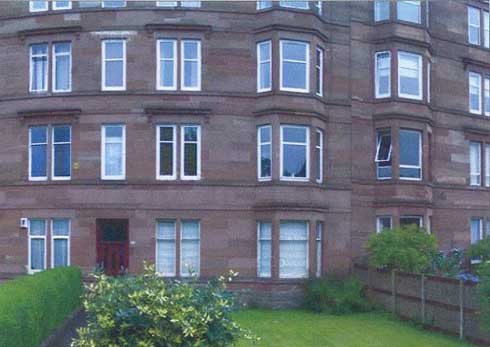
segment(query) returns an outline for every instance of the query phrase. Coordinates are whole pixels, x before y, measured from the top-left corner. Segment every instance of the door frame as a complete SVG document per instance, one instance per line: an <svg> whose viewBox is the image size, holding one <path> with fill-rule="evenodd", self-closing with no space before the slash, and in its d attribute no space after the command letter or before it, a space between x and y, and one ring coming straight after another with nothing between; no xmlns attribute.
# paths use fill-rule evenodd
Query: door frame
<svg viewBox="0 0 490 347"><path fill-rule="evenodd" d="M126 240L124 243L124 259L123 266L126 271L129 267L129 219L121 218L97 218L96 221L96 262L97 266L102 263L102 247L101 247L103 243L102 238L102 234L101 225L105 223L115 223L113 222L121 223L124 227L124 231L126 234Z"/></svg>

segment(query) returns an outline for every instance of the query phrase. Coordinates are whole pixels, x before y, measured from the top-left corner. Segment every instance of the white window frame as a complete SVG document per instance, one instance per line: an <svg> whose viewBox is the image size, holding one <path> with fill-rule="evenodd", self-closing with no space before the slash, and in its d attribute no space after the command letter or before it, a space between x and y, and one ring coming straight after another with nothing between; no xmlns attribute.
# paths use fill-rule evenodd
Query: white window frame
<svg viewBox="0 0 490 347"><path fill-rule="evenodd" d="M114 124L103 124L101 128L101 180L126 180L126 124L120 124L116 123ZM122 144L122 164L121 162L122 170L122 175L107 175L105 172L105 157L106 135L106 127L122 127L122 134L121 138Z"/></svg>
<svg viewBox="0 0 490 347"><path fill-rule="evenodd" d="M51 127L51 159L52 157L51 164L51 177L53 181L64 181L71 180L72 170L72 128L70 125L56 124ZM55 145L65 145L69 143L70 147L70 175L68 176L55 176ZM70 137L69 142L55 142L55 138L54 134L56 127L69 127Z"/></svg>
<svg viewBox="0 0 490 347"><path fill-rule="evenodd" d="M108 39L102 41L102 66L101 73L102 71L101 83L101 87L102 91L122 91L126 90L126 67L127 63L126 50L126 39ZM123 65L122 77L122 81L123 85L121 86L106 86L106 63L111 61L122 61ZM106 44L109 43L114 43L112 42L122 43L122 58L114 58L106 59Z"/></svg>
<svg viewBox="0 0 490 347"><path fill-rule="evenodd" d="M40 272L45 270L48 268L47 259L47 235L48 221L44 218L32 218L28 220L29 224L28 231L28 274L32 274ZM33 240L34 239L42 239L44 242L44 269L40 270L33 270L32 268L31 255L32 257L31 251L32 253L31 246L31 240ZM40 220L44 221L44 228L45 226L44 234L43 236L39 235L31 235L30 230L30 224L31 220Z"/></svg>
<svg viewBox="0 0 490 347"><path fill-rule="evenodd" d="M430 103L431 101L431 62L428 62L427 65L427 102Z"/></svg>
<svg viewBox="0 0 490 347"><path fill-rule="evenodd" d="M158 275L164 277L176 277L177 271L177 260L176 262L177 257L176 252L177 254L177 221L173 219L157 219L155 227L155 269ZM173 258L175 259L173 272L158 272L158 266L157 268L158 260L158 254L159 256L158 247L158 241L174 241L174 251ZM159 222L170 222L174 224L174 232L173 239L159 238L158 235Z"/></svg>
<svg viewBox="0 0 490 347"><path fill-rule="evenodd" d="M416 178L406 177L399 177L400 180L419 181L423 180L423 146L422 148L423 142L422 140L423 134L421 131L417 130L407 129L400 129L399 133L403 132L401 131L417 133L419 136L419 165L409 165L401 164L401 160L399 160L399 166L400 172L402 168L413 169L419 169L420 171L420 177ZM399 154L400 152L400 148L401 146L399 144Z"/></svg>
<svg viewBox="0 0 490 347"><path fill-rule="evenodd" d="M67 240L67 263L66 267L71 265L71 243L70 239L71 233L71 220L67 218L53 218L50 223L51 229L51 268L55 268L54 261L54 251L55 247L54 246L55 240ZM68 222L68 235L62 235L64 236L58 235L54 235L54 221L57 220L64 220Z"/></svg>
<svg viewBox="0 0 490 347"><path fill-rule="evenodd" d="M272 276L272 234L273 230L271 221L258 221L257 224L257 277L262 278L271 278ZM268 241L270 242L271 254L270 264L271 268L271 272L267 273L261 272L261 260L262 262L261 243L263 241ZM264 222L270 225L271 232L271 236L269 239L261 237L261 226Z"/></svg>
<svg viewBox="0 0 490 347"><path fill-rule="evenodd" d="M401 219L405 218L406 219L412 218L413 219L418 219L419 221L419 228L423 228L424 226L424 217L419 215L401 215L400 218L400 227L401 225Z"/></svg>
<svg viewBox="0 0 490 347"><path fill-rule="evenodd" d="M258 42L257 45L257 91L258 93L267 92L272 90L272 82L273 84L272 75L272 43L271 39L266 41ZM261 88L261 81L262 77L261 72L261 66L262 64L266 64L268 63L269 64L269 68L268 73L270 77L270 86L267 88ZM262 60L261 51L261 46L263 46L264 45L269 45L269 60Z"/></svg>
<svg viewBox="0 0 490 347"><path fill-rule="evenodd" d="M101 7L104 8L123 8L127 6L127 2L126 1L122 1L121 0L122 4L121 6L108 6L107 7L106 2L111 2L106 0L107 1L102 0L101 3Z"/></svg>
<svg viewBox="0 0 490 347"><path fill-rule="evenodd" d="M280 7L289 8L297 9L308 10L309 8L309 1L304 1L304 7L295 6L288 3L292 2L290 1L279 1L279 5ZM299 2L298 0L297 2Z"/></svg>
<svg viewBox="0 0 490 347"><path fill-rule="evenodd" d="M49 137L48 126L46 125L41 125L37 126L33 126L29 128L29 153L28 171L29 181L44 181L48 180L48 155ZM32 176L32 146L36 146L38 145L42 145L46 146L46 158L45 156L46 164L46 169L45 176ZM41 142L32 144L32 128L36 128L37 127L43 127L45 128L46 138L46 142L42 143Z"/></svg>
<svg viewBox="0 0 490 347"><path fill-rule="evenodd" d="M398 96L401 98L405 98L415 100L423 100L423 65L422 56L419 54L403 51L399 51L398 54ZM403 55L415 57L418 59L418 94L416 95L406 94L401 92L401 66L400 62Z"/></svg>
<svg viewBox="0 0 490 347"><path fill-rule="evenodd" d="M391 79L392 75L391 66L392 65L391 52L389 51L379 51L381 52L377 52L376 51L374 65L375 63L375 96L377 99L382 98L386 98L391 97ZM388 80L388 92L386 93L379 93L379 79L380 75L378 67L378 62L379 56L387 53L388 54L389 66L388 71L389 69Z"/></svg>
<svg viewBox="0 0 490 347"><path fill-rule="evenodd" d="M177 52L177 40L173 39L158 39L156 42L157 61L156 78L157 83L156 84L156 90L162 90L173 91L177 90L178 61ZM162 61L173 61L173 77L172 86L162 86L161 74L162 68ZM165 58L161 58L161 42L168 42L172 43L173 49L173 59Z"/></svg>
<svg viewBox="0 0 490 347"><path fill-rule="evenodd" d="M66 92L71 92L72 90L72 46L71 42L56 42L52 44L52 59L53 63L52 74L52 86L53 92L59 93ZM68 89L56 89L56 75L57 57L59 57L60 56L68 56L69 58L69 67L68 78L69 84ZM55 52L55 48L57 44L63 44L65 43L69 44L70 50L69 48L69 52L65 53L57 53Z"/></svg>
<svg viewBox="0 0 490 347"><path fill-rule="evenodd" d="M156 180L175 180L177 177L177 125L172 125L161 124L156 126ZM160 145L162 143L172 143L172 175L160 175L160 156L161 152ZM173 141L162 141L160 136L160 132L161 128L172 128L173 136Z"/></svg>
<svg viewBox="0 0 490 347"><path fill-rule="evenodd" d="M53 10L67 10L72 9L72 0L68 1L68 5L66 6L61 6L57 3L60 2L62 1L53 1L53 5L52 6Z"/></svg>
<svg viewBox="0 0 490 347"><path fill-rule="evenodd" d="M391 129L382 128L380 129L376 129L376 142L377 140L375 158L376 170L377 180L389 180L392 178L392 174L388 177L380 177L379 175L378 164L381 163L390 162L392 158L393 145L392 140L393 140L391 132ZM388 154L388 159L386 160L379 160L379 154L381 146L381 138L387 134L385 133L388 133L390 137L390 148ZM391 170L393 166L393 162L391 165Z"/></svg>
<svg viewBox="0 0 490 347"><path fill-rule="evenodd" d="M320 129L316 129L314 133L319 135L319 137L320 143L316 143L315 146L315 150L318 151L319 155L319 159L317 163L319 172L319 177L316 177L316 182L320 184L321 183L323 182L323 172L324 158L323 160L324 152L323 154L324 140L323 131Z"/></svg>
<svg viewBox="0 0 490 347"><path fill-rule="evenodd" d="M324 50L320 47L316 47L317 58L315 64L317 83L318 81L319 90L315 91L318 96L322 97L324 93L323 91L324 67Z"/></svg>
<svg viewBox="0 0 490 347"><path fill-rule="evenodd" d="M180 147L181 151L181 163L180 161L181 174L180 176L182 180L201 180L201 126L193 124L185 124L187 125L182 125L180 130L181 134L181 142ZM185 143L197 143L197 168L195 176L185 175ZM197 127L197 141L185 141L185 127Z"/></svg>
<svg viewBox="0 0 490 347"><path fill-rule="evenodd" d="M469 109L470 113L475 114L482 114L482 78L481 74L471 71L469 73L468 82L469 90L468 88L469 96ZM477 78L478 82L478 88L479 108L477 109L472 109L471 100L471 88L477 86L472 85L472 77Z"/></svg>
<svg viewBox="0 0 490 347"><path fill-rule="evenodd" d="M484 34L483 39L483 44L485 48L490 48L490 16L489 11L483 11L483 17L484 25L483 23L484 31L483 29Z"/></svg>
<svg viewBox="0 0 490 347"><path fill-rule="evenodd" d="M285 124L280 126L280 180L285 181L292 181L305 182L309 181L310 175L310 129L308 126L296 125L291 125ZM289 177L283 176L284 162L284 150L283 148L285 144L298 145L305 146L306 154L306 177ZM290 142L285 142L283 138L283 133L285 128L298 128L305 129L306 133L306 143Z"/></svg>
<svg viewBox="0 0 490 347"><path fill-rule="evenodd" d="M34 8L34 2L36 1L29 1L29 12L35 13L38 12L45 12L49 10L49 1L47 0L45 2L44 0L45 6L45 7L41 9L38 9Z"/></svg>
<svg viewBox="0 0 490 347"><path fill-rule="evenodd" d="M279 235L279 279L300 279L309 277L310 263L309 259L310 247L310 225L309 221L305 220L280 220ZM292 241L290 240L281 240L281 224L286 223L294 223L296 222L306 223L306 241L305 239L306 245L306 271L305 275L301 277L297 277L296 275L286 274L287 275L281 274L280 268L281 250L281 243L284 241Z"/></svg>
<svg viewBox="0 0 490 347"><path fill-rule="evenodd" d="M468 32L468 43L474 45L481 45L481 15L480 10L481 9L470 6L467 7L467 12ZM478 32L478 42L471 42L471 37L470 32L471 34L471 28L476 28ZM471 24L471 19L470 21L471 15L471 11L477 11L478 13L478 24Z"/></svg>
<svg viewBox="0 0 490 347"><path fill-rule="evenodd" d="M383 225L381 221L383 219L389 219L390 223L390 229L394 228L393 227L393 217L388 215L381 215L376 217L376 233L381 233L384 229L383 230Z"/></svg>
<svg viewBox="0 0 490 347"><path fill-rule="evenodd" d="M316 232L315 238L316 264L315 275L318 279L322 276L323 264L322 265L323 259L323 251L324 229L324 222L320 221L316 223L316 228L315 232Z"/></svg>
<svg viewBox="0 0 490 347"><path fill-rule="evenodd" d="M180 44L181 54L181 90L186 91L201 91L201 83L202 63L201 40L193 39L184 39L186 40L181 40ZM197 76L197 85L192 87L185 87L185 61L192 61L197 62L198 69ZM185 43L189 43L190 42L197 43L197 57L195 60L194 58L190 59L185 57L185 51L184 47Z"/></svg>
<svg viewBox="0 0 490 347"><path fill-rule="evenodd" d="M273 163L272 156L272 126L270 125L264 125L257 127L257 176L259 181L270 181L272 178ZM262 154L262 146L264 146L269 144L270 148L271 168L271 172L270 176L261 176L262 168L261 158ZM262 141L261 132L262 129L269 129L270 133L270 141L264 142L266 141Z"/></svg>
<svg viewBox="0 0 490 347"><path fill-rule="evenodd" d="M317 14L321 16L323 13L323 1L319 0L321 1L312 1L312 4L313 6L316 10Z"/></svg>
<svg viewBox="0 0 490 347"><path fill-rule="evenodd" d="M310 45L308 42L293 40L280 40L280 84L280 91L287 91L303 93L309 93L310 89ZM283 82L284 64L285 60L283 59L283 44L290 42L297 44L301 44L305 46L306 54L306 58L305 56L306 61L292 60L286 60L289 62L301 64L305 64L305 88L298 88L284 87Z"/></svg>
<svg viewBox="0 0 490 347"><path fill-rule="evenodd" d="M406 1L402 1L398 0L397 3L397 20L410 23L421 24L421 11L422 13L421 5L421 1L419 0ZM418 10L418 14L417 21L414 21L403 19L400 18L400 9L399 5L400 3L404 3L408 4L412 6L417 6Z"/></svg>
<svg viewBox="0 0 490 347"><path fill-rule="evenodd" d="M49 82L48 77L49 79L49 45L46 43L41 43L37 44L34 44L30 45L29 50L29 91L32 93L38 93L47 92L48 90ZM46 59L46 70L44 74L45 83L45 87L42 89L33 89L33 58L35 57L45 57ZM37 46L38 45L45 45L46 47L46 54L38 54L34 55L32 51L33 51L33 46Z"/></svg>
<svg viewBox="0 0 490 347"><path fill-rule="evenodd" d="M198 239L199 243L198 256L198 268L196 269L191 269L195 271L197 271L192 274L195 277L199 277L201 273L201 244L202 246L201 237L201 223L199 220L185 219L180 221L180 227L180 267L179 272L181 277L186 278L192 277L191 275L182 271L183 269L183 252L182 248L183 240L183 224L187 222L192 222L197 223L198 227ZM193 239L191 240L195 240L197 239Z"/></svg>
<svg viewBox="0 0 490 347"><path fill-rule="evenodd" d="M490 116L490 75L488 76L486 76L484 80L484 86L483 105L483 111L485 116Z"/></svg>
<svg viewBox="0 0 490 347"><path fill-rule="evenodd" d="M481 156L482 148L482 143L474 141L470 141L470 162L470 186L481 186L482 182L482 160ZM479 167L479 171L472 171L472 166L471 151L474 145L478 149L477 153L478 153L477 163L476 163ZM475 183L471 182L473 177L475 177L476 181Z"/></svg>
<svg viewBox="0 0 490 347"><path fill-rule="evenodd" d="M374 0L374 20L375 22L388 21L391 17L391 8L390 10L391 5L391 1L387 0ZM381 6L386 4L387 3L388 5L388 17L386 18L380 18L380 16L378 14L377 8Z"/></svg>

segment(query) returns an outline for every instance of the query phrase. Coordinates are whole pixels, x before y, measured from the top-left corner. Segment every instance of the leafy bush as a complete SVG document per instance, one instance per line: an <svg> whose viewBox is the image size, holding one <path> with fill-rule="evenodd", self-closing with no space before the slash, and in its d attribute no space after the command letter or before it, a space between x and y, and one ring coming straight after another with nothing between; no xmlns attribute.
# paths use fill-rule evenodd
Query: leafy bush
<svg viewBox="0 0 490 347"><path fill-rule="evenodd" d="M80 270L74 267L51 269L31 276L24 276L8 282L0 286L0 346L31 347L37 347L52 334L67 317L80 306L83 287Z"/></svg>
<svg viewBox="0 0 490 347"><path fill-rule="evenodd" d="M307 283L306 294L306 307L311 310L316 312L320 312L338 315L356 312L364 312L372 309L372 307L365 298L363 291L363 286L361 282L353 277L343 280L338 279L331 277L325 277L318 279L311 280Z"/></svg>
<svg viewBox="0 0 490 347"><path fill-rule="evenodd" d="M383 268L408 272L415 272L419 273L429 271L434 257L437 253L437 248L435 236L429 234L424 230L414 225L404 226L404 227L387 230L377 234L373 234L368 241L368 248L370 255L370 266L377 268Z"/></svg>
<svg viewBox="0 0 490 347"><path fill-rule="evenodd" d="M483 262L487 262L490 261L490 237L486 237L486 238L471 246L469 250L469 254L470 258L474 259L475 258L479 259Z"/></svg>
<svg viewBox="0 0 490 347"><path fill-rule="evenodd" d="M478 273L480 277L480 280L477 286L480 302L480 326L486 331L490 332L490 262L485 262L487 263L483 263L479 266Z"/></svg>
<svg viewBox="0 0 490 347"><path fill-rule="evenodd" d="M195 282L166 282L155 273L154 266L146 266L143 275L134 276L128 275L112 279L102 274L95 274L96 282L90 286L83 304L87 314L87 327L79 329L79 338L75 340L72 346L77 347L193 347L221 347L228 346L241 337L253 339L229 317L234 303L232 296L224 290L226 279L222 277L202 285ZM226 280L231 281L231 276Z"/></svg>
<svg viewBox="0 0 490 347"><path fill-rule="evenodd" d="M464 257L464 252L459 249L453 249L447 252L439 251L435 256L433 260L433 271L436 275L445 277L456 278L460 273L462 268Z"/></svg>

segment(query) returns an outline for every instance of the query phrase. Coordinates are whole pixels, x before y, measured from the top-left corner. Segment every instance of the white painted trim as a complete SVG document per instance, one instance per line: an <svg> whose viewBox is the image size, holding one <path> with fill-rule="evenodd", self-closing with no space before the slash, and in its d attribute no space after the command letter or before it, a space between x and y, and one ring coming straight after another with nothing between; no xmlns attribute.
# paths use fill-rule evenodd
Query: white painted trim
<svg viewBox="0 0 490 347"><path fill-rule="evenodd" d="M310 45L308 42L291 40L280 40L280 51L279 49L280 57L280 91L287 91L303 93L309 93L310 87ZM302 64L306 64L305 71L305 76L306 88L302 89L303 88L292 88L283 86L283 72L284 68L283 63L284 63L283 58L283 43L287 43L289 42L304 45L306 50L306 61L287 60L290 62Z"/></svg>
<svg viewBox="0 0 490 347"><path fill-rule="evenodd" d="M310 177L310 130L308 126L298 125L290 125L286 124L280 126L280 180L285 181L289 181L308 182ZM299 145L306 146L305 151L306 149L306 177L289 177L283 176L284 162L284 152L283 148L284 144L283 137L283 132L284 128L301 128L306 130L306 143L286 142L286 144Z"/></svg>
<svg viewBox="0 0 490 347"><path fill-rule="evenodd" d="M375 53L374 61L375 79L375 98L379 99L382 98L386 98L391 97L391 79L392 75L391 66L392 65L391 52L389 51L381 51ZM388 71L389 69L388 82L388 93L384 93L384 94L379 93L379 77L380 77L378 69L378 59L379 55L384 54L385 54L388 53L389 66Z"/></svg>
<svg viewBox="0 0 490 347"><path fill-rule="evenodd" d="M180 164L181 176L180 174L182 180L201 180L201 125L194 125L190 124L188 125L182 125L180 130L181 132L181 142L180 146L181 152L181 160ZM185 175L185 153L184 149L186 143L197 143L197 174L196 176ZM185 127L197 127L197 141L185 141Z"/></svg>
<svg viewBox="0 0 490 347"><path fill-rule="evenodd" d="M126 126L123 124L103 124L101 127L101 180L126 180ZM122 135L121 139L122 143L122 175L105 175L105 153L106 137L105 133L106 127L122 127Z"/></svg>
<svg viewBox="0 0 490 347"><path fill-rule="evenodd" d="M422 81L423 77L423 72L422 57L421 55L404 51L399 51L398 54L398 96L401 98L405 98L415 100L423 100L423 85ZM405 94L401 92L401 72L400 74L401 67L400 60L402 55L410 56L412 57L416 57L418 61L418 95Z"/></svg>
<svg viewBox="0 0 490 347"><path fill-rule="evenodd" d="M170 125L162 124L156 126L156 180L175 180L177 177L177 133L177 129L176 125ZM172 175L160 175L160 142L167 143L172 143ZM166 141L161 141L160 134L160 128L172 128L172 132L173 140L172 142Z"/></svg>
<svg viewBox="0 0 490 347"><path fill-rule="evenodd" d="M48 166L48 147L49 143L48 132L48 126L44 125L38 125L40 126L35 126L29 127L29 144L28 153L29 157L28 164L28 175L29 181L46 181L48 178L48 172L47 174ZM45 129L46 138L46 142L42 143L37 143L33 145L42 145L46 146L46 158L45 156L46 164L46 169L45 176L32 176L32 145L33 147L32 140L32 128L36 128L37 127L41 127Z"/></svg>
<svg viewBox="0 0 490 347"><path fill-rule="evenodd" d="M49 79L48 81L49 75L49 45L46 43L41 43L37 44L31 44L29 47L29 92L34 93L40 93L48 91ZM45 86L43 89L33 89L33 57L46 57L46 70L44 74ZM46 54L39 54L33 55L32 50L33 46L39 46L43 44L46 48Z"/></svg>
<svg viewBox="0 0 490 347"><path fill-rule="evenodd" d="M316 54L315 58L317 58L319 52L320 54L320 61L316 60L315 65L315 69L317 81L319 84L319 91L317 90L315 91L316 95L322 97L324 93L324 89L323 91L324 85L324 50L320 47L316 46Z"/></svg>
<svg viewBox="0 0 490 347"><path fill-rule="evenodd" d="M54 181L64 181L71 180L72 168L72 129L71 125L64 125L58 124L60 125L53 125L51 128L51 179ZM70 174L69 176L55 176L55 145L61 145L63 144L69 144L70 146ZM68 127L70 135L70 142L54 142L55 140L54 132L56 127Z"/></svg>
<svg viewBox="0 0 490 347"><path fill-rule="evenodd" d="M166 277L176 277L177 269L176 252L177 254L177 221L172 219L157 219L155 226L155 268L159 276ZM173 272L158 272L158 265L157 267L158 261L158 241L172 241L169 239L158 239L158 228L160 222L172 222L174 225L174 234L173 238L174 246L174 252L173 257L175 261L174 268Z"/></svg>
<svg viewBox="0 0 490 347"><path fill-rule="evenodd" d="M57 240L67 240L67 266L71 266L71 219L65 218L53 218L50 223L51 227L51 268L55 268L54 263L54 241ZM54 234L54 230L53 225L55 220L64 220L68 221L68 236L55 236Z"/></svg>
<svg viewBox="0 0 490 347"><path fill-rule="evenodd" d="M262 125L257 127L257 176L259 181L270 181L272 178L272 171L273 173L272 164L272 141L272 126L270 125ZM271 175L269 176L261 176L262 167L261 162L262 149L262 145L270 145L271 168ZM268 142L262 142L261 133L261 129L265 129L263 128L268 128L270 132L270 141Z"/></svg>
<svg viewBox="0 0 490 347"><path fill-rule="evenodd" d="M53 63L52 72L52 89L54 93L71 92L72 90L72 46L71 42L57 42L52 44L52 59ZM69 58L69 76L68 74L69 85L68 89L56 89L56 75L57 57L59 56L68 56ZM55 53L55 48L57 44L65 44L65 43L69 44L69 52L67 53Z"/></svg>
<svg viewBox="0 0 490 347"><path fill-rule="evenodd" d="M256 47L257 57L257 62L256 66L257 70L257 91L258 93L267 92L272 90L272 82L273 84L272 75L272 43L271 39L266 41L258 42ZM269 68L268 73L270 77L270 86L267 88L261 88L261 65L268 63L269 63ZM262 61L261 52L260 54L260 49L262 45L269 45L269 55L270 59Z"/></svg>
<svg viewBox="0 0 490 347"><path fill-rule="evenodd" d="M178 75L177 66L178 62L177 55L177 40L173 39L160 39L156 41L156 54L157 58L156 67L156 90L162 90L173 91L177 90L177 73ZM173 75L172 86L162 86L161 73L162 65L162 61L173 61ZM173 59L161 58L161 42L168 42L172 43L173 49Z"/></svg>
<svg viewBox="0 0 490 347"><path fill-rule="evenodd" d="M182 57L180 66L181 68L181 84L180 89L186 91L201 91L201 81L202 65L201 44L201 40L191 39L181 40L181 57ZM198 71L197 72L197 86L185 87L185 61L190 61L197 62ZM197 43L197 59L189 59L185 57L185 53L184 47L186 43Z"/></svg>
<svg viewBox="0 0 490 347"><path fill-rule="evenodd" d="M126 90L126 39L109 39L102 41L102 63L101 74L102 72L101 81L101 91L122 91ZM123 85L121 86L115 86L110 87L106 86L106 63L112 61L123 61L122 81ZM122 43L122 58L113 58L109 60L106 60L106 44L109 43L114 43L114 42L118 43Z"/></svg>

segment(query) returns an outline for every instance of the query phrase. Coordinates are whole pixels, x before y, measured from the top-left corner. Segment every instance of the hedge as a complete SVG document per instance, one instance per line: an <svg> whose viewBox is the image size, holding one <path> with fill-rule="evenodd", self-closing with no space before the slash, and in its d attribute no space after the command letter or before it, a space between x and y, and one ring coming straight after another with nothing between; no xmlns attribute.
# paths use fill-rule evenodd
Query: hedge
<svg viewBox="0 0 490 347"><path fill-rule="evenodd" d="M73 267L66 267L44 271L31 276L24 276L0 285L0 346L31 347L37 347L51 335L70 314L81 306L83 287L80 269Z"/></svg>

